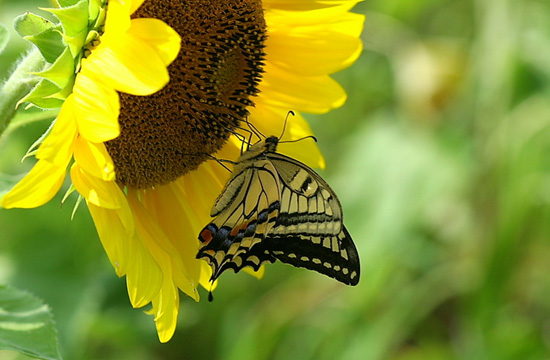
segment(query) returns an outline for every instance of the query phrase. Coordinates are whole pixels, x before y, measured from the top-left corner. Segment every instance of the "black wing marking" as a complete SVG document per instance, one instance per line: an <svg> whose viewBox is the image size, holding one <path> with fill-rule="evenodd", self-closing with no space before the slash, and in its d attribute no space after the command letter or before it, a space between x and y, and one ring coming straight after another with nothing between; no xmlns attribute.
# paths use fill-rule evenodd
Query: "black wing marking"
<svg viewBox="0 0 550 360"><path fill-rule="evenodd" d="M339 235L325 236L295 236L291 235L281 236L268 236L262 243L255 246L261 246L270 253L277 259L283 262L297 267L301 267L318 272L333 278L348 285L357 285L360 275L360 266L358 253L349 233L344 226L342 231Z"/></svg>

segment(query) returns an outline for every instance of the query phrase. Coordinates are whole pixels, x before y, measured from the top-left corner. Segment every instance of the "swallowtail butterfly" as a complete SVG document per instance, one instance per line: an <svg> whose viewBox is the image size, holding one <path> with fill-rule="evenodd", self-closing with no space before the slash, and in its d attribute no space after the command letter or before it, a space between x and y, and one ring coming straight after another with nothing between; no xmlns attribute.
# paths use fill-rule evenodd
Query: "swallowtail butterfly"
<svg viewBox="0 0 550 360"><path fill-rule="evenodd" d="M294 159L276 152L279 138L274 135L251 146L241 156L235 164L232 175L214 204L210 214L214 219L201 231L199 238L201 245L196 257L207 261L213 269L211 281L215 280L228 268L237 272L248 266L257 271L263 263L273 263L277 260L298 267L303 267L326 275L348 285L355 285L359 282L360 268L358 253L349 233L343 225L342 208L334 192L320 176L306 165Z"/></svg>

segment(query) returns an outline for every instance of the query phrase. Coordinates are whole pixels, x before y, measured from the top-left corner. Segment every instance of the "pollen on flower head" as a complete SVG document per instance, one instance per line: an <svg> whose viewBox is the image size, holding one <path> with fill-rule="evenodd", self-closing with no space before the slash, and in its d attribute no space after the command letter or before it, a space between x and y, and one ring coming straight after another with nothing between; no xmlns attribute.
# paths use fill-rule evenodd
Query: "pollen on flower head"
<svg viewBox="0 0 550 360"><path fill-rule="evenodd" d="M117 180L120 184L136 188L144 188L168 183L196 168L224 145L230 134L248 114L246 108L254 104L251 97L257 94L265 56L266 25L260 0L214 0L188 1L170 1L152 0L144 3L133 17L154 17L164 21L178 32L182 38L182 45L178 57L169 67L170 83L158 93L144 97L120 94L121 112L119 119L121 131L120 137L105 143L115 165Z"/></svg>

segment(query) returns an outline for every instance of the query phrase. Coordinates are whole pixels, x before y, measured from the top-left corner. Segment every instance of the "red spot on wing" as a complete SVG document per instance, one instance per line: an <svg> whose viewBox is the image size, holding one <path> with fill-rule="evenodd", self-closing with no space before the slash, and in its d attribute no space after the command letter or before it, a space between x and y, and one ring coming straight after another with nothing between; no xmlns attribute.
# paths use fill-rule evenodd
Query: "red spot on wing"
<svg viewBox="0 0 550 360"><path fill-rule="evenodd" d="M212 237L212 233L209 229L205 228L200 234L199 236L199 240L206 245L207 244L212 240L213 236Z"/></svg>
<svg viewBox="0 0 550 360"><path fill-rule="evenodd" d="M241 230L246 229L247 225L248 227L249 222L246 222L242 224L242 225L234 227L232 230L230 234L230 236L234 237L237 236L238 232Z"/></svg>

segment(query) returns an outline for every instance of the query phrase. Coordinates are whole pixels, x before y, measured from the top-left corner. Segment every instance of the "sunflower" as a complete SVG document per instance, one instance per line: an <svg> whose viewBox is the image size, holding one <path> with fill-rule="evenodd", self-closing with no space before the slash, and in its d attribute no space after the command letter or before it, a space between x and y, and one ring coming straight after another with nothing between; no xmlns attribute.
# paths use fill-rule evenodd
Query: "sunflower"
<svg viewBox="0 0 550 360"><path fill-rule="evenodd" d="M209 219L210 207L228 177L228 172L210 159L216 158L236 160L242 144L236 135L246 119L264 134L280 134L283 120L289 110L322 114L343 105L346 93L329 75L352 64L360 54L363 16L349 12L359 0L222 0L181 1L135 0L128 2L109 0L108 5L95 1L89 2L86 24L98 24L82 36L82 28L73 26L73 32L79 36L78 46L68 40L77 36L63 37L75 63L76 76L47 97L31 96L25 99L41 106L40 99L62 99L62 107L54 124L35 153L38 163L1 201L4 208L33 208L48 202L59 190L69 169L73 187L86 202L105 250L118 276L126 276L129 297L133 306L138 308L150 304L161 343L168 341L175 331L179 305L179 290L198 301L198 284L210 288L211 267L195 258L199 245L197 235ZM313 142L303 142L280 147L280 151L316 167L324 167L323 158ZM285 138L295 139L312 134L307 123L299 114L288 123ZM50 74L46 71L42 75L46 80ZM64 25L65 35L71 28Z"/></svg>

